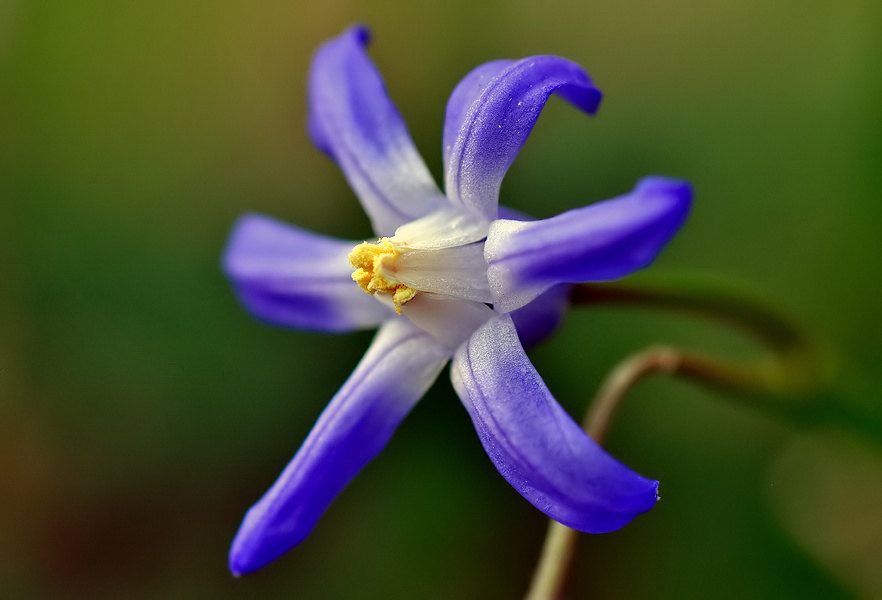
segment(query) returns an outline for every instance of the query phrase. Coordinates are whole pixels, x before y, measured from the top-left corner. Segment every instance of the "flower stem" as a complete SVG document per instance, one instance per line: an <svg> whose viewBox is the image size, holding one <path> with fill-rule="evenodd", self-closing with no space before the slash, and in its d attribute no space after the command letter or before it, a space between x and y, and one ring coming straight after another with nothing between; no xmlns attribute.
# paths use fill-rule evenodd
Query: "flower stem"
<svg viewBox="0 0 882 600"><path fill-rule="evenodd" d="M713 369L724 365L706 365L696 357L688 355L668 345L649 348L623 361L607 376L591 405L583 426L587 433L600 444L604 443L616 411L628 392L640 379L656 373L685 373L691 371L700 371L706 366ZM526 600L552 600L562 597L567 581L567 576L574 554L579 532L550 519L548 529L538 565ZM740 379L741 373L727 373L721 370L719 376Z"/></svg>
<svg viewBox="0 0 882 600"><path fill-rule="evenodd" d="M815 341L797 324L766 304L730 288L700 280L660 281L632 279L627 282L575 285L572 290L571 301L574 305L591 306L608 304L642 306L692 312L717 319L743 330L757 339L768 349L767 355L752 362L740 363L706 356L668 346L654 346L632 355L617 365L604 380L591 404L583 426L587 433L600 444L604 443L618 408L630 390L643 378L659 373L675 375L752 400L753 404L783 415L804 420L830 416L819 408L825 395L817 393L825 388L829 372ZM555 600L563 595L579 532L551 520L527 600Z"/></svg>
<svg viewBox="0 0 882 600"><path fill-rule="evenodd" d="M738 397L741 402L801 424L827 422L831 420L860 421L852 416L844 406L831 406L828 392L833 372L831 361L819 343L801 324L759 299L731 286L698 278L656 279L641 277L620 282L574 285L570 298L574 305L587 306L616 305L672 310L708 317L739 329L759 342L765 349L765 353L753 361L739 362L705 356L699 353L668 349L678 356L676 368L666 369L656 366L647 373L669 372ZM642 352L624 362L632 364L640 358ZM624 364L615 371L621 374Z"/></svg>
<svg viewBox="0 0 882 600"><path fill-rule="evenodd" d="M539 561L530 588L524 600L554 600L561 597L567 582L567 577L575 552L575 548L579 532L557 522L549 519L549 524Z"/></svg>

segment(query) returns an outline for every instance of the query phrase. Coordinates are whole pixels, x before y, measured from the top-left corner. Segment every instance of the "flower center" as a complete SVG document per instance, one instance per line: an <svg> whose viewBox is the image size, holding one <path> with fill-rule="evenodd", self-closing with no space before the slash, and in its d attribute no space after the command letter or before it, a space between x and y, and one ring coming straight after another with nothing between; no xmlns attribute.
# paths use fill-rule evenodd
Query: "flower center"
<svg viewBox="0 0 882 600"><path fill-rule="evenodd" d="M410 300L416 295L418 291L400 282L396 277L397 269L394 262L403 252L385 236L375 243L364 242L358 245L353 249L348 258L351 265L356 269L352 275L352 279L367 293L372 295L378 292L391 294L395 309L398 314L402 313L401 306Z"/></svg>

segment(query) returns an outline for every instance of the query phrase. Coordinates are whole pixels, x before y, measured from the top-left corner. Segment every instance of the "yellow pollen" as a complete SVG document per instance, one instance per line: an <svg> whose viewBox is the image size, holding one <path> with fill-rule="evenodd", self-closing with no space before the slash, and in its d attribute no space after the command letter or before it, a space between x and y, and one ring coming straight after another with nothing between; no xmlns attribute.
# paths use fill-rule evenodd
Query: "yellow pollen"
<svg viewBox="0 0 882 600"><path fill-rule="evenodd" d="M402 252L385 237L374 243L365 242L356 246L349 255L349 261L352 267L356 269L352 275L352 279L367 293L372 295L378 292L391 294L395 309L398 314L402 313L401 306L415 296L417 291L397 281L394 277L396 270L394 261Z"/></svg>

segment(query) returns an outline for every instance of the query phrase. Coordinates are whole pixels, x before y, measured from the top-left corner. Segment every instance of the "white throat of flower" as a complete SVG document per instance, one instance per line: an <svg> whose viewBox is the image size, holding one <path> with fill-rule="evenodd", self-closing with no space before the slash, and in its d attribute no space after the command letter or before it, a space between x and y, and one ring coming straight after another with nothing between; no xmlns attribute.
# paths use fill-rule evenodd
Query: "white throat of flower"
<svg viewBox="0 0 882 600"><path fill-rule="evenodd" d="M399 227L394 236L381 238L375 243L365 242L357 245L349 255L350 264L355 270L351 278L367 293L386 303L391 303L398 314L404 313L419 326L434 334L451 324L440 323L449 319L462 319L466 313L492 313L488 305L493 303L493 296L487 278L487 263L484 257L484 245L489 224L484 219L462 210L446 209ZM426 322L425 317L430 313L437 314ZM431 312L426 308L426 302L433 306ZM440 337L451 337L439 332Z"/></svg>

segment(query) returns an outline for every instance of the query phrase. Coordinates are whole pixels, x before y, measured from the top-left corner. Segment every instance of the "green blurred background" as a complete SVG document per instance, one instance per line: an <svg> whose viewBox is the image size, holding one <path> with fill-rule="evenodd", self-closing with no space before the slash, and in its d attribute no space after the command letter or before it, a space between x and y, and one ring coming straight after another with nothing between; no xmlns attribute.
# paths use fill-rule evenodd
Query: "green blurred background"
<svg viewBox="0 0 882 600"><path fill-rule="evenodd" d="M331 235L358 239L370 235L366 220L336 167L310 145L305 130L305 78L311 52L355 20L369 23L376 37L371 52L432 171L440 176L440 144L445 100L460 77L483 61L549 52L584 64L606 95L599 115L591 120L553 100L504 183L503 202L542 217L627 191L645 173L685 177L695 183L696 201L689 223L652 269L709 272L759 290L811 325L838 353L837 399L873 413L882 389L879 242L882 237L882 10L876 0L810 1L464 1L424 3L401 0L69 2L2 0L0 12L0 598L516 598L524 593L544 534L546 519L504 483L487 459L445 376L418 406L387 448L335 502L308 541L262 572L236 581L226 571L226 551L242 516L278 474L370 341L371 333L331 336L268 328L247 317L219 271L219 255L232 222L243 211L259 211ZM662 502L618 533L583 538L573 578L572 598L882 598L882 461L878 435L856 436L835 427L798 429L686 384L657 378L638 386L609 439L612 452L640 472L661 480ZM562 330L530 355L561 403L579 415L602 377L618 360L650 343L665 342L741 356L752 348L731 332L680 316L597 308L572 312Z"/></svg>

